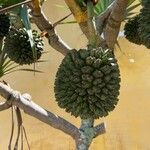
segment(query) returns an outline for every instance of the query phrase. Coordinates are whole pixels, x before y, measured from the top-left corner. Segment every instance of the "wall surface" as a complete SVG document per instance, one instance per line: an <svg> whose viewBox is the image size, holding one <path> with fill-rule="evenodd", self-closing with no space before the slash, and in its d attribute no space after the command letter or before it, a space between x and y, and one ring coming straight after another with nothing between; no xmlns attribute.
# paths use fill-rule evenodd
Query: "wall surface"
<svg viewBox="0 0 150 150"><path fill-rule="evenodd" d="M120 100L116 108L108 117L97 120L96 123L105 122L107 133L94 140L89 150L150 150L150 146L149 141L150 137L150 133L149 129L150 125L150 77L150 52L145 47L133 45L123 38L119 40L121 47L121 51L117 49L115 53L119 61L121 72L121 79L122 79L119 99ZM44 73L34 75L33 73L25 72L17 72L6 76L2 79L10 83L11 87L24 93L28 92L32 95L32 99L37 103L47 109L65 118L78 126L80 125L80 119L72 117L63 110L58 107L54 97L54 93L53 88L56 71L63 58L63 56L50 47L45 40L46 45L45 50L49 52L43 55L43 59L49 61L37 65L37 69L44 71ZM68 136L52 128L29 116L24 114L23 117L24 125L26 129L31 147L31 150L74 150L74 141ZM57 31L66 42L73 48L78 48L86 46L87 41L76 24L70 25L61 25L57 27ZM44 10L49 19L53 23L61 18L65 15L69 14L69 10L65 7L60 7L66 5L60 0L57 1L53 0L48 0L44 6ZM0 113L0 150L7 150L7 147L10 135L11 127L11 111L9 110ZM73 16L68 19L73 21ZM26 150L27 150L26 143L25 144Z"/></svg>

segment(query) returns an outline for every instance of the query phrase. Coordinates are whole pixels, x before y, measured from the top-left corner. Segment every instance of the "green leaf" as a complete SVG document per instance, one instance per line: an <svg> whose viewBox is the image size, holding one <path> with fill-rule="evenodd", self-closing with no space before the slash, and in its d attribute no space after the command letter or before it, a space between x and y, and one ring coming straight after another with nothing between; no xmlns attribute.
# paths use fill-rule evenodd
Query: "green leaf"
<svg viewBox="0 0 150 150"><path fill-rule="evenodd" d="M22 71L33 72L36 73L34 72L39 73L43 73L43 72L38 70L32 69L17 69L15 70L11 70L4 73L4 75L5 75L18 71Z"/></svg>
<svg viewBox="0 0 150 150"><path fill-rule="evenodd" d="M0 6L4 6L5 7L13 5L18 3L22 1L23 0L3 0L0 2Z"/></svg>
<svg viewBox="0 0 150 150"><path fill-rule="evenodd" d="M11 62L7 65L2 67L5 69L7 69L16 63L12 62ZM18 66L19 68L19 65Z"/></svg>
<svg viewBox="0 0 150 150"><path fill-rule="evenodd" d="M134 2L137 0L128 0L128 6L129 6Z"/></svg>
<svg viewBox="0 0 150 150"><path fill-rule="evenodd" d="M5 61L2 65L4 68L8 66L11 62L14 64L14 62L10 61L12 60L9 59L5 60Z"/></svg>
<svg viewBox="0 0 150 150"><path fill-rule="evenodd" d="M29 17L27 6L23 5L21 9L20 16L22 19L24 25L27 31L29 38L30 44L32 49L33 55L33 56L36 60L37 55L36 51L33 37L32 33L31 26L30 22Z"/></svg>
<svg viewBox="0 0 150 150"><path fill-rule="evenodd" d="M136 12L134 12L135 9L141 5L141 3L137 3L139 4L135 4L130 6L126 9L126 15L124 16L126 16L124 20L124 21L130 19L131 17L132 16L136 14Z"/></svg>
<svg viewBox="0 0 150 150"><path fill-rule="evenodd" d="M95 10L94 10L96 14L97 15L98 15L105 11L110 5L114 0L100 0L96 6L95 5Z"/></svg>
<svg viewBox="0 0 150 150"><path fill-rule="evenodd" d="M43 73L43 71L32 69L18 69L18 71L25 71L32 72Z"/></svg>
<svg viewBox="0 0 150 150"><path fill-rule="evenodd" d="M67 21L65 22L60 22L59 25L66 24L73 24L78 22L76 21Z"/></svg>
<svg viewBox="0 0 150 150"><path fill-rule="evenodd" d="M139 4L136 4L127 8L127 12L133 11L134 9L141 5L141 3L137 3Z"/></svg>
<svg viewBox="0 0 150 150"><path fill-rule="evenodd" d="M4 70L4 73L6 73L10 71L11 71L19 66L20 65L15 65L15 66L8 68Z"/></svg>
<svg viewBox="0 0 150 150"><path fill-rule="evenodd" d="M100 0L96 6L95 5L95 10L94 10L96 15L98 15L105 11L114 1L115 0ZM134 2L136 1L134 0L129 0L128 5L127 11L129 12L132 11L140 5L140 3L136 4L133 6L129 8L129 5L130 7L133 3Z"/></svg>

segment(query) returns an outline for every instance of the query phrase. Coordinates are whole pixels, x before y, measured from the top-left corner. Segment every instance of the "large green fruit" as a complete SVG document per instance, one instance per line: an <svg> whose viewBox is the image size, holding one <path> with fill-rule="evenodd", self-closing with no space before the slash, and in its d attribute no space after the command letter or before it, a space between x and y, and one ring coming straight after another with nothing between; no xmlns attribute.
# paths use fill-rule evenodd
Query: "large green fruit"
<svg viewBox="0 0 150 150"><path fill-rule="evenodd" d="M140 37L138 33L139 27L139 20L140 16L138 15L134 17L128 20L129 21L125 24L124 31L126 32L124 32L126 39L127 39L131 42L139 45L142 44Z"/></svg>
<svg viewBox="0 0 150 150"><path fill-rule="evenodd" d="M139 32L140 38L142 42L142 44L146 46L148 48L150 48L150 1L148 0L143 0L142 2L143 6L142 10L141 8L139 23Z"/></svg>
<svg viewBox="0 0 150 150"><path fill-rule="evenodd" d="M66 111L69 112L76 117L80 116L82 119L91 118L97 118L107 116L109 112L113 110L118 101L118 98L120 86L120 75L118 66L117 61L114 56L112 52L108 49L96 48L87 48L89 49L72 50L67 53L60 66L56 75L55 86L54 88L56 100L61 108L65 108Z"/></svg>
<svg viewBox="0 0 150 150"><path fill-rule="evenodd" d="M10 21L8 15L2 14L0 14L0 38L1 38L7 35L9 30L10 25Z"/></svg>
<svg viewBox="0 0 150 150"><path fill-rule="evenodd" d="M43 49L43 41L39 35L38 35L37 31L33 30L33 38L35 45L35 53L34 55L30 44L29 37L26 30L24 29L17 29L11 28L9 34L6 38L5 40L5 44L4 49L5 49L8 56L11 60L19 64L19 65L30 64L31 64L37 61L41 57Z"/></svg>

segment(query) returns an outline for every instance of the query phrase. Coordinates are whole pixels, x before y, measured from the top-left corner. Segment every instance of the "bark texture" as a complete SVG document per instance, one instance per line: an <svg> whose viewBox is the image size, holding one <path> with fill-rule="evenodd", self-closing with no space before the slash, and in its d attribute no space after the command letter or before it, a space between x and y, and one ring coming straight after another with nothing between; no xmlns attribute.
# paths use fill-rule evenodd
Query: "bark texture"
<svg viewBox="0 0 150 150"><path fill-rule="evenodd" d="M114 49L117 39L120 28L121 23L124 17L126 8L127 8L128 0L114 0L114 1L106 10L106 11L101 14L97 17L96 18L96 26L98 33L99 31L99 36L97 36L97 41L98 45L104 47L112 49ZM76 2L76 0L65 0L66 4L67 4L71 11L74 15L83 33L84 33L88 40L90 39L90 35L88 31L87 14L88 13L84 10L85 11L76 7L79 7ZM104 33L104 38L101 37L101 33ZM79 15L76 15L77 14Z"/></svg>
<svg viewBox="0 0 150 150"><path fill-rule="evenodd" d="M37 26L41 31L46 33L45 35L48 40L51 47L52 47L59 52L64 55L66 55L69 50L71 50L71 48L60 38L55 29L55 25L54 27L49 20L47 18L42 10L38 0L33 0L33 3L32 4L28 4L29 8L30 6L31 11L30 13L32 17L32 20Z"/></svg>
<svg viewBox="0 0 150 150"><path fill-rule="evenodd" d="M90 127L95 134L93 137L95 137L95 135L98 135L105 133L105 129L104 124L99 124L103 126L103 128L101 128L101 131L97 130L97 126L95 127L93 127L93 123L91 126L91 122L87 121L83 121L80 129L79 129L74 125L67 121L61 117L58 116L47 110L46 110L35 103L34 103L29 95L30 94L22 94L19 92L14 90L8 86L2 83L0 83L0 94L4 99L5 97L6 101L1 103L0 104L0 111L1 111L5 110L13 106L15 106L21 109L27 114L34 117L43 122L54 128L58 129L71 136L76 141L77 141L81 138L84 142L85 140L85 134L87 134L89 133L86 129ZM91 139L91 137L88 137L89 138ZM89 122L89 126L88 124Z"/></svg>

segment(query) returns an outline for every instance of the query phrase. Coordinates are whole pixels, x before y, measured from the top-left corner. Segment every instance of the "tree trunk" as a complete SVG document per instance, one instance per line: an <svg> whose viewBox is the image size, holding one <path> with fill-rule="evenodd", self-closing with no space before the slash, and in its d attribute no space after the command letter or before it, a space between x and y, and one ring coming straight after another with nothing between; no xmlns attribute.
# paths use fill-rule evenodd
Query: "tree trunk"
<svg viewBox="0 0 150 150"><path fill-rule="evenodd" d="M94 121L94 119L84 119L86 120L82 120L80 130L79 128L80 132L80 136L76 141L76 150L88 150L89 147L95 135L95 131L93 127Z"/></svg>

